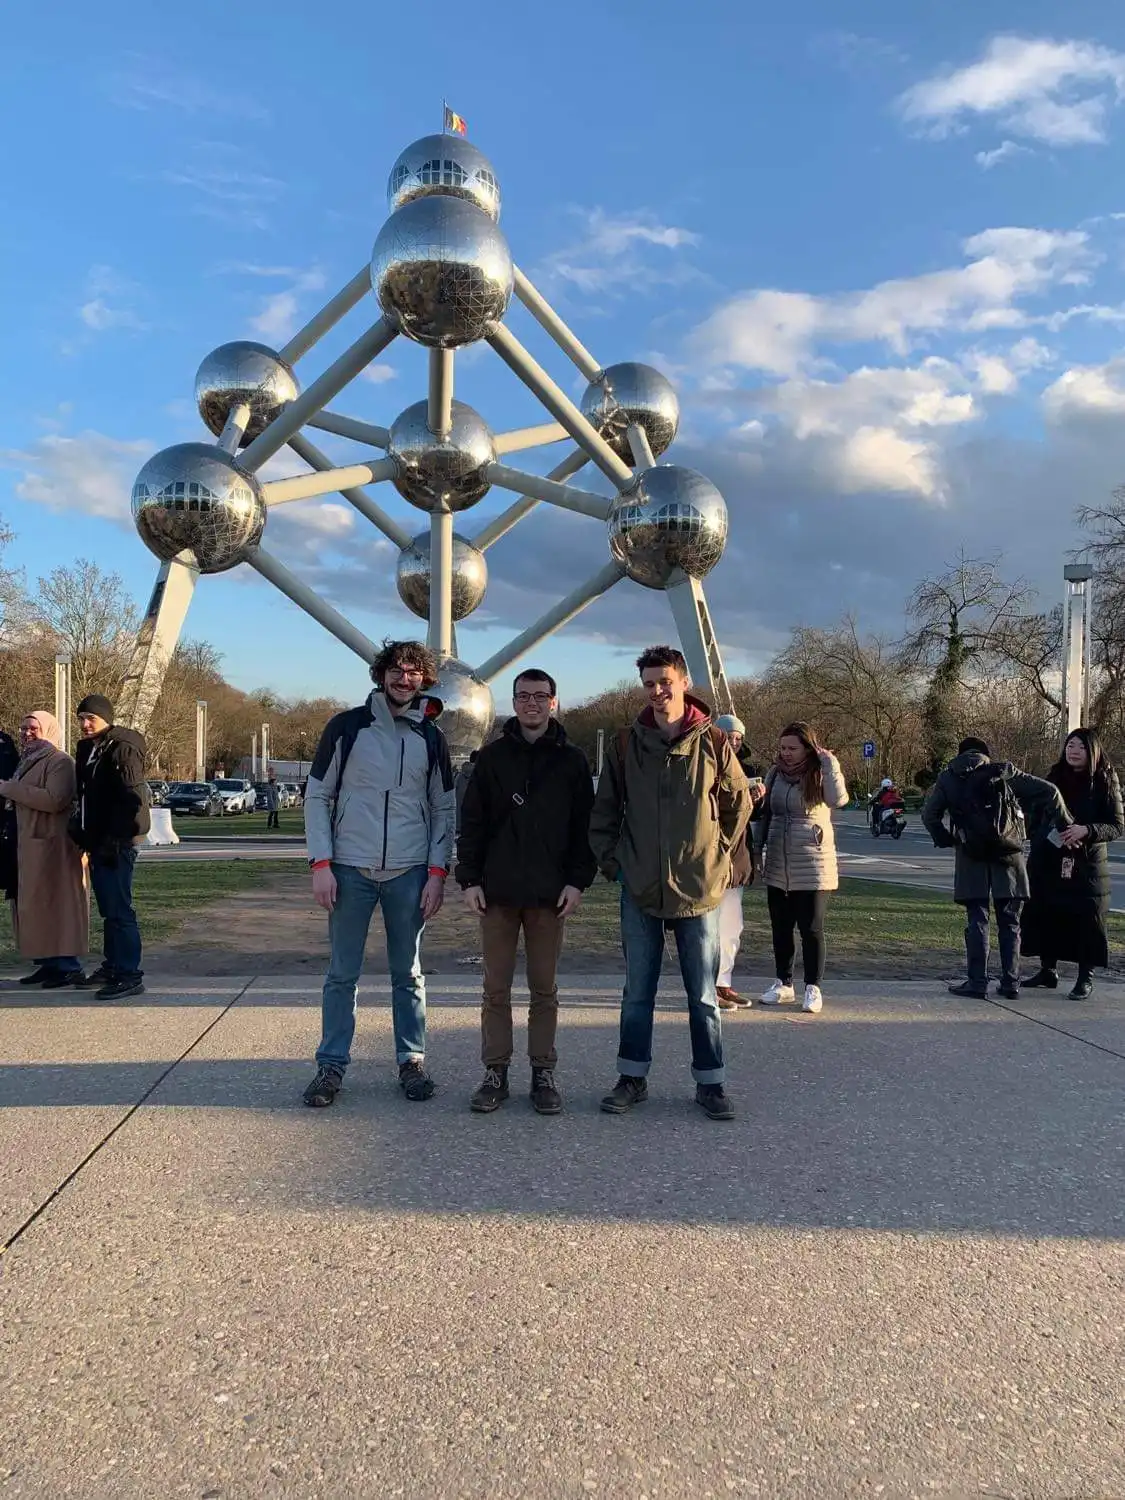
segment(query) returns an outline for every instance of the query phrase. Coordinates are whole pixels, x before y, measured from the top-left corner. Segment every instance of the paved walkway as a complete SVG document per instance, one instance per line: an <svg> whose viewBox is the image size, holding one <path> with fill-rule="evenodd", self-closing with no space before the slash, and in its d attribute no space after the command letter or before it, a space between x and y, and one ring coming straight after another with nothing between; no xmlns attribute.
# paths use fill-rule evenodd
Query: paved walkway
<svg viewBox="0 0 1125 1500"><path fill-rule="evenodd" d="M1052 998L1006 1006L957 1001L926 985L837 984L820 1018L754 1010L725 1024L736 1123L711 1124L692 1103L683 1012L660 1010L651 1102L624 1119L600 1115L596 1100L613 1079L617 981L568 979L560 1041L567 1113L543 1120L529 1111L524 1063L515 1068L516 1097L495 1117L472 1117L466 1100L478 1078L475 975L431 980L431 1062L441 1090L428 1105L407 1105L392 1080L386 984L370 984L349 1085L332 1111L300 1108L318 1017L308 979L153 980L145 1002L111 1006L7 989L0 992L0 1331L0 1496L98 1497L675 1497L996 1496L1118 1500L1125 1492L1123 1408L1125 989L1107 986L1085 1007Z"/></svg>

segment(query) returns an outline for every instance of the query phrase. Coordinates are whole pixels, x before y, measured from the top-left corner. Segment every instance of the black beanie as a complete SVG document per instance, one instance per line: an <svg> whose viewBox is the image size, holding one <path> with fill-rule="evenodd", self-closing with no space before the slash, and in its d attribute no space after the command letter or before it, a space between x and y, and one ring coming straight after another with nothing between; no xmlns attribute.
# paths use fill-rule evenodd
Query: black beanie
<svg viewBox="0 0 1125 1500"><path fill-rule="evenodd" d="M104 720L108 724L112 725L114 721L114 706L105 696L97 694L88 694L78 703L76 714L93 714Z"/></svg>

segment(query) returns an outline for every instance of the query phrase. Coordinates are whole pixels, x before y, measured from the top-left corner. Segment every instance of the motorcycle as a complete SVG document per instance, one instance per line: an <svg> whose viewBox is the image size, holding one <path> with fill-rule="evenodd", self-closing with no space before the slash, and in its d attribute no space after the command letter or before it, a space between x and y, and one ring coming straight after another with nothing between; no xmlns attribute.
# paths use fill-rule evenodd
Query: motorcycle
<svg viewBox="0 0 1125 1500"><path fill-rule="evenodd" d="M872 819L872 836L876 838L886 835L899 840L906 826L906 821L904 804L899 803L877 809Z"/></svg>

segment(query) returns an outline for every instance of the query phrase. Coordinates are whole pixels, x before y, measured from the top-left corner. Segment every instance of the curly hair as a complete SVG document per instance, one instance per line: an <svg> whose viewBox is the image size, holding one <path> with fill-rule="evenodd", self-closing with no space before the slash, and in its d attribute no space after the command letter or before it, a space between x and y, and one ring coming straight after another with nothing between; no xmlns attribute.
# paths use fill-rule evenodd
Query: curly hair
<svg viewBox="0 0 1125 1500"><path fill-rule="evenodd" d="M435 655L426 645L417 641L384 639L380 650L371 665L371 679L380 688L384 688L387 671L395 667L411 666L421 670L423 677L420 691L432 687L438 679L438 667Z"/></svg>
<svg viewBox="0 0 1125 1500"><path fill-rule="evenodd" d="M645 649L637 659L636 664L639 674L643 677L644 671L651 668L671 667L688 676L687 664L683 653L676 648L668 645L656 645Z"/></svg>

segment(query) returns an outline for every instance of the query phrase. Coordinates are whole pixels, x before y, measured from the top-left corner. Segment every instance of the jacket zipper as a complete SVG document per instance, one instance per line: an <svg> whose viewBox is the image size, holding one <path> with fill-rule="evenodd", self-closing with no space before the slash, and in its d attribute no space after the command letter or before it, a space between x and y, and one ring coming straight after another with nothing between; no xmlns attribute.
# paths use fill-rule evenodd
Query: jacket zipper
<svg viewBox="0 0 1125 1500"><path fill-rule="evenodd" d="M386 870L386 865L388 842L389 802L390 795L389 790L384 793L384 827L383 832L382 855L380 868Z"/></svg>

